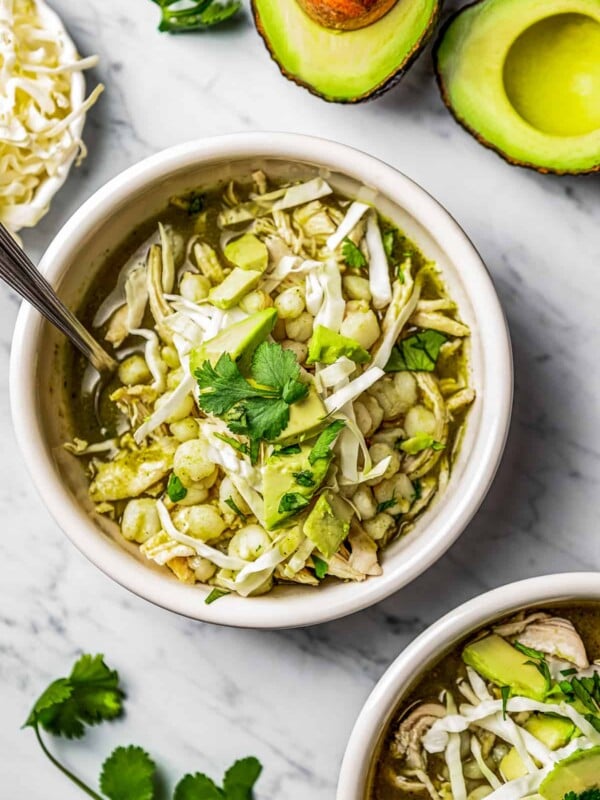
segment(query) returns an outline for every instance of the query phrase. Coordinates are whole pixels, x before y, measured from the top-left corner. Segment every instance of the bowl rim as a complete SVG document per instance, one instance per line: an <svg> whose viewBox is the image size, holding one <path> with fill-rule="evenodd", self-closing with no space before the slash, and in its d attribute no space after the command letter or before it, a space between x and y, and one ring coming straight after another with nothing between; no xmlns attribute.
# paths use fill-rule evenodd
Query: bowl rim
<svg viewBox="0 0 600 800"><path fill-rule="evenodd" d="M337 800L366 800L365 790L373 755L383 729L395 707L402 692L414 675L420 671L423 664L428 664L447 648L467 634L496 619L525 608L572 600L600 599L600 572L588 571L543 575L506 584L474 597L450 611L433 623L400 653L378 681L362 707L351 732L341 764L336 795Z"/></svg>
<svg viewBox="0 0 600 800"><path fill-rule="evenodd" d="M195 619L233 626L270 629L303 626L332 620L373 605L412 581L439 558L460 535L481 504L493 480L504 449L511 415L513 386L512 354L507 324L489 273L470 240L449 213L422 188L387 163L349 146L316 137L288 133L258 132L232 134L187 142L162 151L126 169L100 188L70 217L49 246L38 266L52 284L59 281L81 241L110 215L111 209L152 185L185 168L218 161L260 157L317 163L374 187L408 212L428 233L454 264L459 264L471 282L467 293L478 312L479 336L485 343L487 356L482 365L488 392L482 400L480 424L471 449L477 469L476 479L447 497L450 513L427 533L427 547L407 546L401 568L360 584L360 590L329 592L325 603L321 593L307 591L302 597L268 602L268 595L250 600L230 597L228 601L207 606L185 586L166 580L132 558L124 549L116 553L59 480L54 465L44 447L44 437L37 414L36 343L43 323L34 310L22 304L13 336L10 373L11 408L18 444L42 500L66 535L89 560L124 587L157 605Z"/></svg>

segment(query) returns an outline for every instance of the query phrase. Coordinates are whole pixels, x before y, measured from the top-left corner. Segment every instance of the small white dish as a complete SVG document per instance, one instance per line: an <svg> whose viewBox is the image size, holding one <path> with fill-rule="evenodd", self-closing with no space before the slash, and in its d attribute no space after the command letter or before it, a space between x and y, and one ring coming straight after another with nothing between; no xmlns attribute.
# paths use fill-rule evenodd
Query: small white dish
<svg viewBox="0 0 600 800"><path fill-rule="evenodd" d="M588 572L584 573L569 573L537 577L506 585L474 598L450 612L427 629L400 654L380 679L362 709L353 729L343 758L336 796L338 800L367 800L372 767L388 725L403 696L413 688L416 680L445 653L466 636L493 621L527 608L537 608L563 602L592 600L600 601L600 573Z"/></svg>
<svg viewBox="0 0 600 800"><path fill-rule="evenodd" d="M95 271L134 226L158 213L173 194L259 169L300 178L318 171L350 195L364 185L381 211L399 225L442 270L450 291L472 331L471 360L472 384L478 392L448 487L419 521L414 530L388 547L383 558L383 575L360 583L327 582L317 589L300 586L280 586L266 596L246 599L234 595L206 606L202 589L182 584L138 555L104 521L92 519L83 470L73 471L62 465L62 444L70 435L60 403L63 391L61 362L54 357L62 345L60 338L27 304L20 311L13 342L10 382L13 418L18 440L33 479L47 507L73 543L98 567L131 591L159 605L192 618L242 627L273 628L309 625L341 617L374 604L400 589L434 563L463 531L489 490L503 451L511 413L513 377L510 343L506 323L491 279L469 239L447 212L419 186L385 163L352 148L326 140L284 133L244 133L192 142L166 150L126 170L93 195L61 229L45 254L39 267L69 305L76 308Z"/></svg>

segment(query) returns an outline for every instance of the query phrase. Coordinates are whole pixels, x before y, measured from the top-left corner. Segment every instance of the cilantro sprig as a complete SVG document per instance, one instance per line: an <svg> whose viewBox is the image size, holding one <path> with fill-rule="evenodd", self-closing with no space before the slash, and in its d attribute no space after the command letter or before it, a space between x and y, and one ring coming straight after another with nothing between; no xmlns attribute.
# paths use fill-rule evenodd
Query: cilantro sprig
<svg viewBox="0 0 600 800"><path fill-rule="evenodd" d="M346 263L350 268L357 269L361 269L367 266L367 261L364 255L357 245L348 238L347 237L343 240L342 247L342 254Z"/></svg>
<svg viewBox="0 0 600 800"><path fill-rule="evenodd" d="M161 8L161 19L159 25L159 32L178 33L205 30L234 16L241 8L241 0L229 0L223 3L216 0L190 0L182 5L180 0L152 0Z"/></svg>
<svg viewBox="0 0 600 800"><path fill-rule="evenodd" d="M117 747L103 763L99 778L99 792L75 775L50 752L42 736L42 729L53 735L79 739L85 734L85 727L113 720L122 713L124 694L120 686L118 673L107 666L102 655L84 654L77 660L68 677L60 678L52 682L36 701L23 727L32 727L41 748L50 761L85 794L95 800L157 800L156 764L140 746ZM253 756L235 762L226 772L221 787L206 775L199 773L185 775L174 789L173 800L252 800L252 790L262 771L261 763Z"/></svg>
<svg viewBox="0 0 600 800"><path fill-rule="evenodd" d="M263 342L256 350L252 359L249 379L243 376L237 364L227 353L223 353L214 367L208 360L194 373L200 389L199 405L204 412L224 419L232 433L249 437L250 454L256 456L258 443L262 440L274 441L289 423L290 405L304 398L308 391L308 385L299 380L300 368L293 353L276 343Z"/></svg>
<svg viewBox="0 0 600 800"><path fill-rule="evenodd" d="M438 331L426 329L401 340L393 349L390 358L384 368L386 372L413 371L431 372L435 369L441 347L447 340L446 335Z"/></svg>
<svg viewBox="0 0 600 800"><path fill-rule="evenodd" d="M564 795L563 800L600 800L600 788L591 788L584 791L580 793L576 793L575 791L571 791Z"/></svg>

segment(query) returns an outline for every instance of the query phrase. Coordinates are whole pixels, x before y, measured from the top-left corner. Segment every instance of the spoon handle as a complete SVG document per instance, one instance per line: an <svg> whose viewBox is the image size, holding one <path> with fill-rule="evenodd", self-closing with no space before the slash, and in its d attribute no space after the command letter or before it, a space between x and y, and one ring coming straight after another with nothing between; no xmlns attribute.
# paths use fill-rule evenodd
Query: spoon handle
<svg viewBox="0 0 600 800"><path fill-rule="evenodd" d="M99 344L70 310L62 302L46 279L37 269L21 247L17 243L5 227L0 222L0 277L15 291L33 306L68 338L72 343L100 373L113 372L116 368L116 362Z"/></svg>

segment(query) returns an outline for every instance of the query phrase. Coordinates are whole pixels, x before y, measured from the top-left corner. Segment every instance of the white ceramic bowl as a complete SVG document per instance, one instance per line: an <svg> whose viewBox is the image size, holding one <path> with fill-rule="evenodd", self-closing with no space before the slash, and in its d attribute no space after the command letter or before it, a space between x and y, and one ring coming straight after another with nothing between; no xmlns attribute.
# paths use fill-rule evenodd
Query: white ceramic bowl
<svg viewBox="0 0 600 800"><path fill-rule="evenodd" d="M304 178L318 170L336 186L351 193L363 184L376 190L375 201L384 214L396 221L430 258L436 259L465 320L472 328L472 381L478 397L471 411L463 444L447 491L430 508L410 534L388 547L383 560L384 575L359 583L328 582L317 590L299 586L279 587L269 595L248 599L231 596L207 607L202 589L182 584L129 549L106 522L91 519L83 471L65 468L61 443L70 436L61 413L62 371L53 354L61 338L26 305L20 311L14 338L11 365L11 401L18 440L33 479L47 507L71 540L90 560L119 583L152 602L193 618L236 626L270 628L308 625L340 617L376 603L404 586L437 560L461 533L481 503L494 477L505 443L512 402L512 369L510 343L505 320L488 273L468 238L446 211L420 187L385 163L349 147L316 138L279 133L247 133L197 141L168 149L126 170L91 197L57 234L39 266L70 306L76 306L98 266L136 224L159 212L172 194L262 167L267 171Z"/></svg>
<svg viewBox="0 0 600 800"><path fill-rule="evenodd" d="M402 698L414 687L416 680L446 652L466 636L493 621L529 607L551 606L556 603L589 600L600 601L600 573L589 572L552 575L532 578L503 586L475 598L453 610L427 629L404 650L386 671L367 700L355 724L343 759L337 791L337 800L368 800L367 793L374 756L378 750L389 723Z"/></svg>

